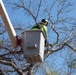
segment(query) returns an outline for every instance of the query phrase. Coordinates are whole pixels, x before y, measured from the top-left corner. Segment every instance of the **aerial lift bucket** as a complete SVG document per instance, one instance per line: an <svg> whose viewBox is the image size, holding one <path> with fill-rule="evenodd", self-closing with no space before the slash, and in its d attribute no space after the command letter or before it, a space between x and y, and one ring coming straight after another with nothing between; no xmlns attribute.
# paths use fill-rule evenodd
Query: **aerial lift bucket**
<svg viewBox="0 0 76 75"><path fill-rule="evenodd" d="M25 31L22 33L23 45L23 49L25 58L27 62L34 62L32 63L38 62L42 62L44 58L44 51L45 39L42 31L38 30L28 30L30 31Z"/></svg>

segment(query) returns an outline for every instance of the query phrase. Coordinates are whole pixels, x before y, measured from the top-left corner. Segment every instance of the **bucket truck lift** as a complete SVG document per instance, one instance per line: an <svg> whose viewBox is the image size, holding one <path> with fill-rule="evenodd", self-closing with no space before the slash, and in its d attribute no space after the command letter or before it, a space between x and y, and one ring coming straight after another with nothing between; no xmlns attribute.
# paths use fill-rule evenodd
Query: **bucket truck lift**
<svg viewBox="0 0 76 75"><path fill-rule="evenodd" d="M0 16L1 16L5 26L8 33L13 46L13 47L17 48L15 47L23 45L22 46L22 47L26 61L29 62L35 63L36 62L42 62L44 57L44 46L45 42L44 44L45 40L45 39L42 31L38 30L30 30L22 32L21 35L22 35L21 38L18 37L16 33L10 20L5 8L3 3L2 0L0 0Z"/></svg>

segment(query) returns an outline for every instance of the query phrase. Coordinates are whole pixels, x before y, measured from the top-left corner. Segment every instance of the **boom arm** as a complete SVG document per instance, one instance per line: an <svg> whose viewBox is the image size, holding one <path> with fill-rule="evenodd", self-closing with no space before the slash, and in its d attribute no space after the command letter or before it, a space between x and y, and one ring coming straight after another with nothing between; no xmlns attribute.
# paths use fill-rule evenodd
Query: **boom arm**
<svg viewBox="0 0 76 75"><path fill-rule="evenodd" d="M17 47L17 37L16 39L17 34L16 33L10 20L5 8L3 3L2 0L0 0L0 15L2 18L5 26L8 33L13 46L13 47Z"/></svg>

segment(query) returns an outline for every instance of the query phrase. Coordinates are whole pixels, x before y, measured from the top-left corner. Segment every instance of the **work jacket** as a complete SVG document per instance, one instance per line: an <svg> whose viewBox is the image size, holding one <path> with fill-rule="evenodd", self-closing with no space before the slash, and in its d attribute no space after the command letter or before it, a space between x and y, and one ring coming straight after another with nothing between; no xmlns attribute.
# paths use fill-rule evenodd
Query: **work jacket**
<svg viewBox="0 0 76 75"><path fill-rule="evenodd" d="M47 39L47 27L41 22L36 24L30 29L35 30L39 30L43 31L45 38L46 41Z"/></svg>

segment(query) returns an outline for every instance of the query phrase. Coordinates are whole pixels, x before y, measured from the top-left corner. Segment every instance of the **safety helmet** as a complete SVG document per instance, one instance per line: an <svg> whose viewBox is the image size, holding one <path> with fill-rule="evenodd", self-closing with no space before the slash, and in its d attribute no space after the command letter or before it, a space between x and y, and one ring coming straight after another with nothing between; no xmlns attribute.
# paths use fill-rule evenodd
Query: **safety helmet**
<svg viewBox="0 0 76 75"><path fill-rule="evenodd" d="M45 26L46 25L47 27L48 23L48 20L46 19L42 19L42 24L43 22Z"/></svg>

